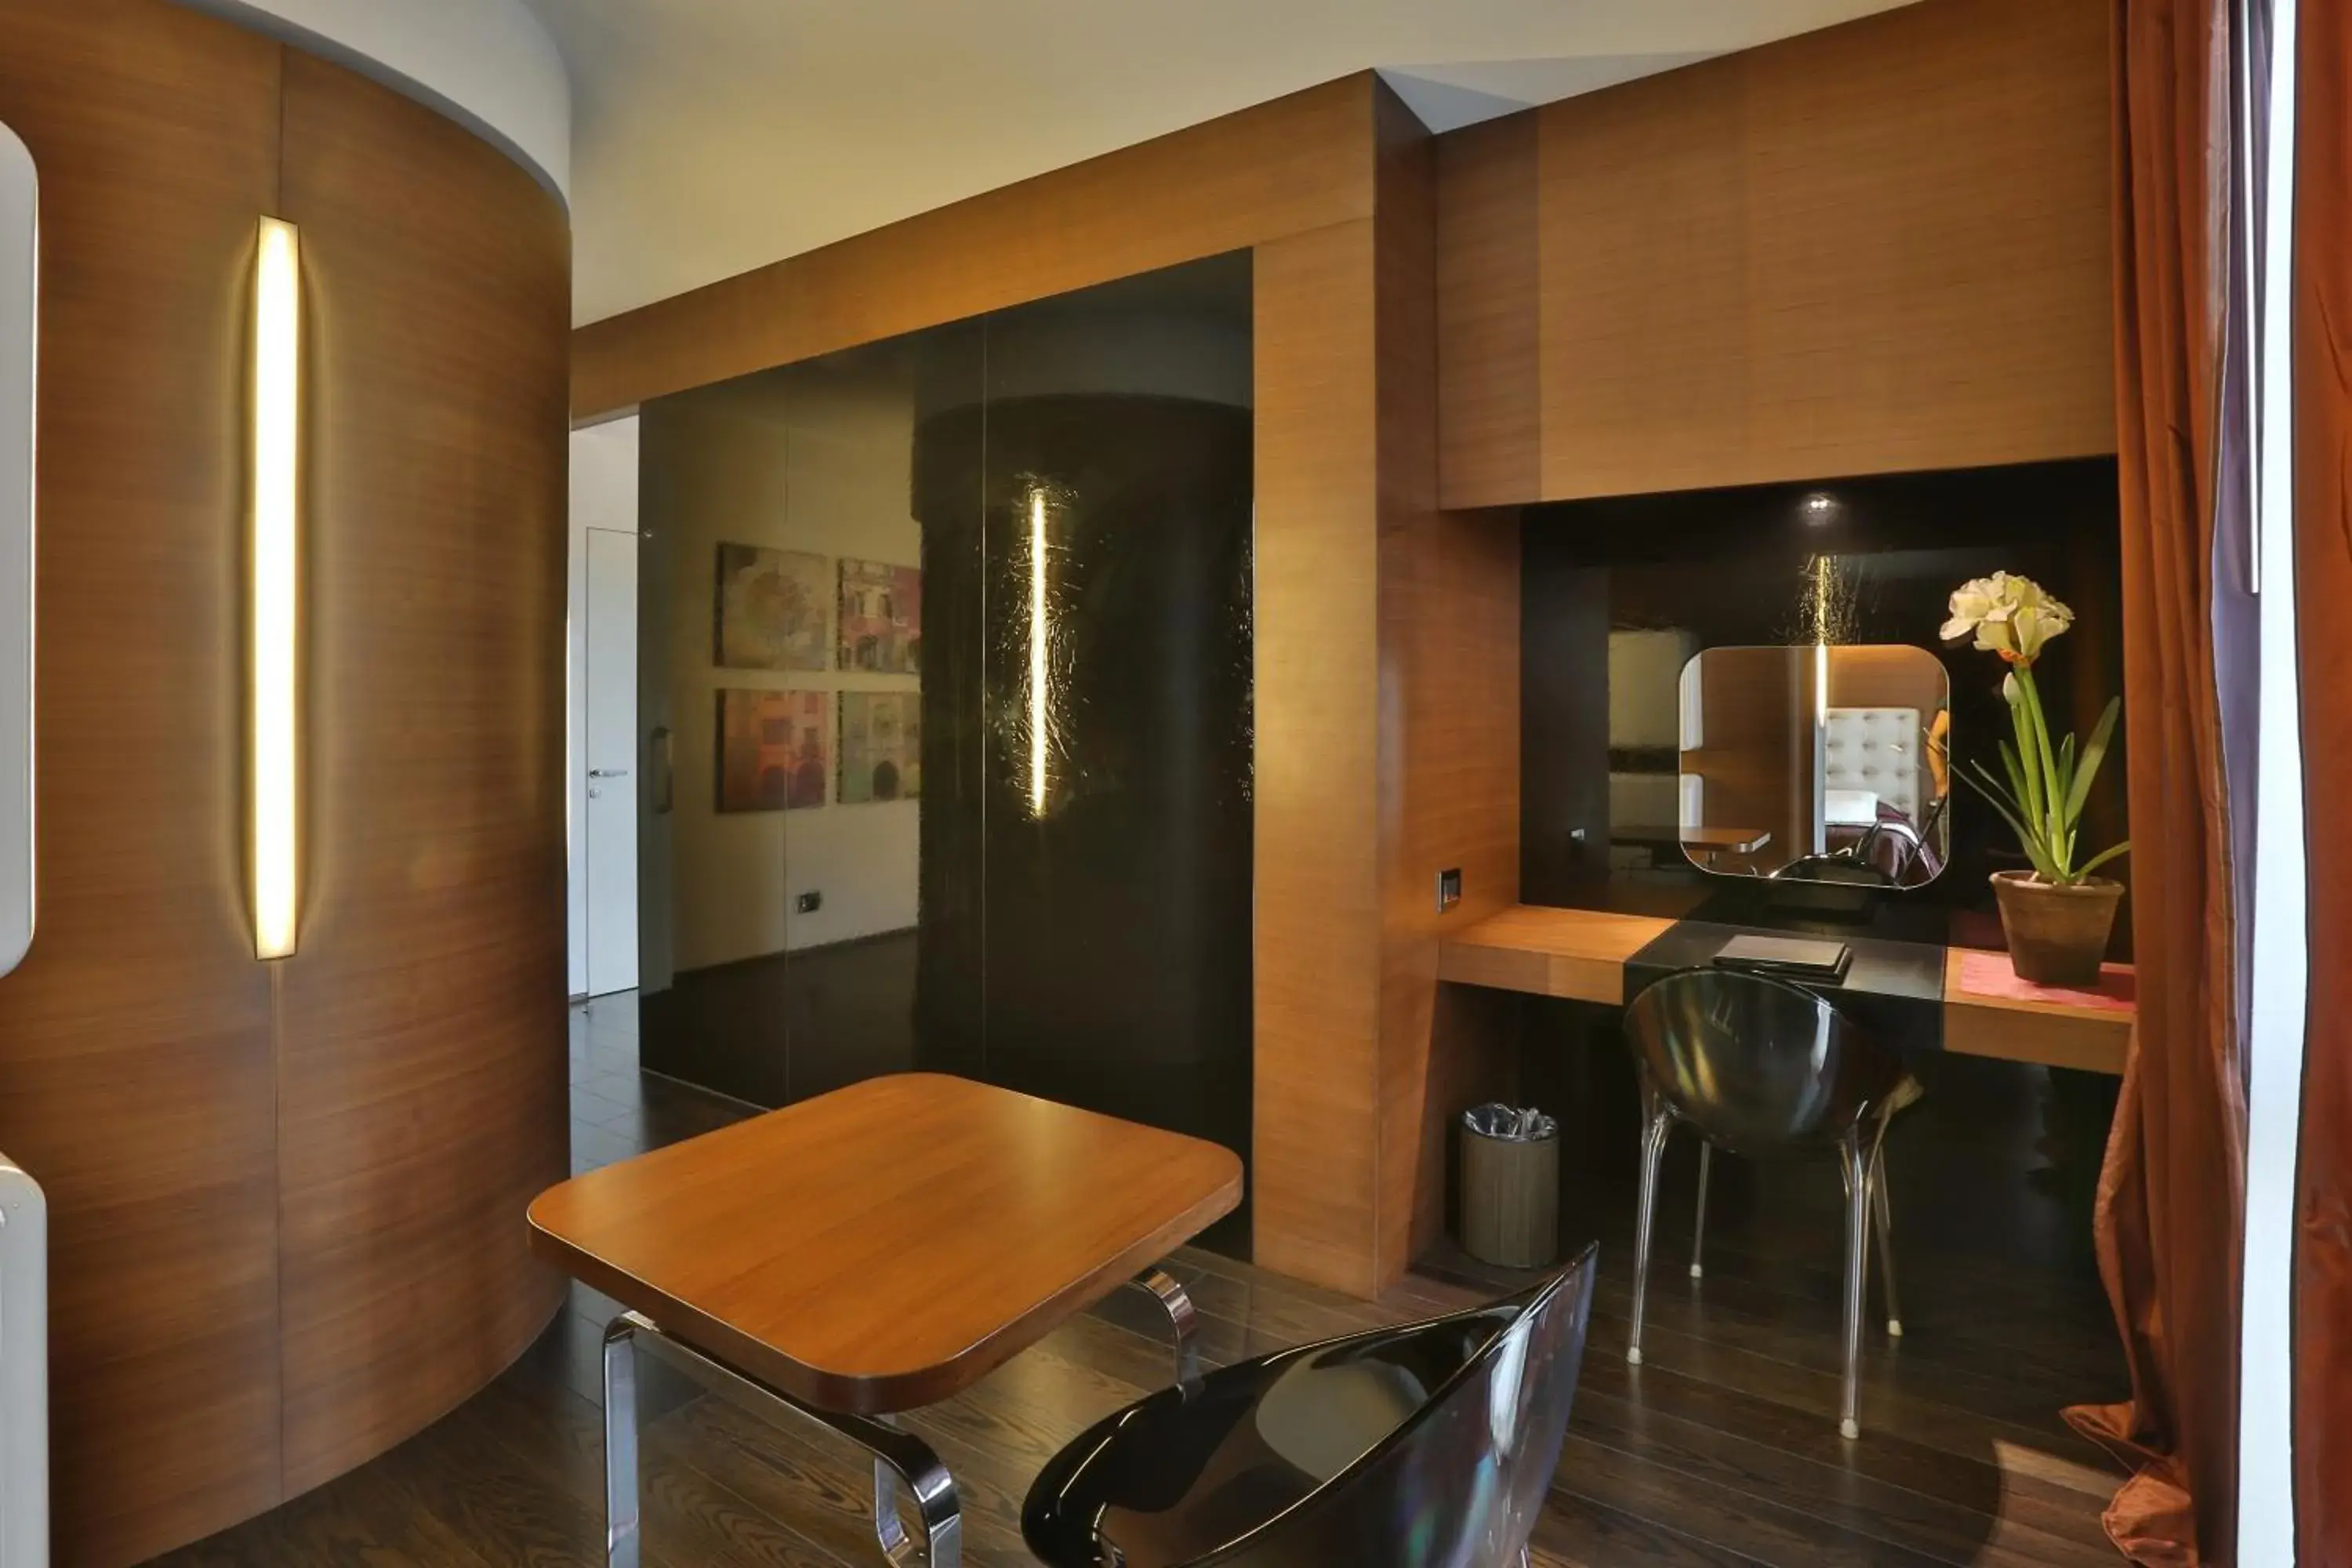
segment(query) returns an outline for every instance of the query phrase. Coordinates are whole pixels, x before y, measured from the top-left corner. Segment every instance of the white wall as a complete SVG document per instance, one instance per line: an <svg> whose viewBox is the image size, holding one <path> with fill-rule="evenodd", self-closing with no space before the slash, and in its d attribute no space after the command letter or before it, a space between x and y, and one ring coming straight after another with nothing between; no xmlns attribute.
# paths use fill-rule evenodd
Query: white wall
<svg viewBox="0 0 2352 1568"><path fill-rule="evenodd" d="M575 431L571 439L566 669L567 770L566 791L569 991L574 996L586 993L586 871L582 826L585 820L585 715L580 697L586 654L584 612L586 531L593 528L637 532L640 420L633 416ZM639 777L638 787L642 797L651 782ZM625 633L634 644L635 628Z"/></svg>
<svg viewBox="0 0 2352 1568"><path fill-rule="evenodd" d="M716 548L722 541L857 559L919 566L922 539L908 493L914 416L911 388L887 374L867 384L830 382L819 395L797 395L772 382L705 394L676 426L677 447L665 456L674 487L659 522L671 571L669 649L676 748L675 808L667 822L675 904L674 966L680 971L909 928L917 924L919 803L915 801L839 803L837 703L825 805L802 810L719 814L715 801L717 693L723 689L919 691L919 678L842 670L776 671L719 668L713 657ZM821 891L822 909L805 916L793 909L798 894Z"/></svg>

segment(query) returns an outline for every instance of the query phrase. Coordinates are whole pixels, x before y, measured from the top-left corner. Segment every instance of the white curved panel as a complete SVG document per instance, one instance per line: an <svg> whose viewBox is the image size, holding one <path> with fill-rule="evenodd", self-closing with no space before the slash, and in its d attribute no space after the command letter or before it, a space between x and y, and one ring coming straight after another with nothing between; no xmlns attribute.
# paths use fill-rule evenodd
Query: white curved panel
<svg viewBox="0 0 2352 1568"><path fill-rule="evenodd" d="M562 59L551 37L520 0L180 0L184 4L280 37L373 77L442 111L499 145L568 202L571 151L571 88Z"/></svg>
<svg viewBox="0 0 2352 1568"><path fill-rule="evenodd" d="M34 758L34 483L37 363L37 181L30 152L5 124L0 124L0 975L20 963L32 938L35 912Z"/></svg>

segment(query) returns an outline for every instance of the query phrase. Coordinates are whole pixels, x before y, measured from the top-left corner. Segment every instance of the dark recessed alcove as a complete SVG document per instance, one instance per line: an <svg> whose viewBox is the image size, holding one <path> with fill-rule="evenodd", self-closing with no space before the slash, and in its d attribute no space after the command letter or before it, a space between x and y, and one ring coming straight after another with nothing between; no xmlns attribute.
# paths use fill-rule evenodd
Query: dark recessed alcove
<svg viewBox="0 0 2352 1568"><path fill-rule="evenodd" d="M1953 588L2001 569L2035 578L2074 609L2075 628L2052 644L2040 671L2052 722L2059 731L2087 728L2121 685L2119 514L2114 459L2090 459L1601 499L1528 508L1523 514L1522 889L1528 902L1676 910L1738 891L1685 866L1629 867L1622 845L1612 867L1611 795L1673 773L1674 752L1612 744L1611 633L1672 631L1675 651L1814 640L1820 557L1834 559L1831 642L1909 644L1934 649L1950 675L1955 762L1995 761L1996 740L2011 732L1996 657L1937 639ZM1962 787L1952 803L1952 858L1940 879L1898 899L1930 924L1991 910L1988 874L2025 863L1989 804ZM2124 766L2119 736L2088 805L2085 841L2102 845L2124 835ZM1620 693L1618 727L1629 724Z"/></svg>

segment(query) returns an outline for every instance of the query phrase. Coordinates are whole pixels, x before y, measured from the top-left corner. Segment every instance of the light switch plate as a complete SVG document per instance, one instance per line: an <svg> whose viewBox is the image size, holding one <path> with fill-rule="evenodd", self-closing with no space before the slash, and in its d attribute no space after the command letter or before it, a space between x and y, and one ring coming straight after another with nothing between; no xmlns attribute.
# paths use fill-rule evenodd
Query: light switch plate
<svg viewBox="0 0 2352 1568"><path fill-rule="evenodd" d="M1443 913L1451 910L1460 902L1462 894L1462 871L1458 868L1449 868L1439 872L1437 879L1436 906L1439 912Z"/></svg>

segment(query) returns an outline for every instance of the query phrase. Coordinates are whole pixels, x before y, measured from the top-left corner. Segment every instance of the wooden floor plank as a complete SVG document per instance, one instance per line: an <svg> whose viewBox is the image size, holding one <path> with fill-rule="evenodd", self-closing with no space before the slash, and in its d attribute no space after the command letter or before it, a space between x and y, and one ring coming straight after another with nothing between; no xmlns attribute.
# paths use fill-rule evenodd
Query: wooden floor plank
<svg viewBox="0 0 2352 1568"><path fill-rule="evenodd" d="M1591 1229L1605 1237L1591 1336L1570 1441L1530 1548L1539 1568L1906 1568L1968 1563L1996 1568L2065 1568L2116 1562L2098 1520L2115 1479L2055 1418L2065 1399L2107 1397L2116 1352L2097 1304L2070 1282L2041 1300L2018 1273L1909 1240L1904 1255L1913 1333L1894 1346L1874 1331L1865 1362L1862 1440L1838 1437L1837 1264L1812 1213L1743 1227L1736 1204L1709 1229L1707 1278L1694 1286L1680 1268L1688 1238L1662 1240L1642 1368L1623 1361L1631 1288L1630 1221L1597 1193ZM557 1568L602 1561L601 1336L614 1303L577 1288L550 1331L482 1394L383 1459L166 1561L177 1568ZM827 1433L761 1420L643 1360L645 1559L651 1568L866 1568L876 1562L868 1461ZM966 1561L976 1568L1029 1568L1017 1519L1029 1482L1046 1458L1091 1423L1170 1381L1173 1368L1165 1321L1141 1293L1125 1292L1073 1320L957 1400L907 1418L954 1472L966 1513ZM1186 1248L1165 1265L1192 1294L1208 1364L1457 1310L1514 1289L1528 1278L1443 1256L1371 1303L1289 1280L1215 1253ZM576 1165L613 1159L739 1120L750 1108L636 1070L633 1011L608 997L574 1017Z"/></svg>

